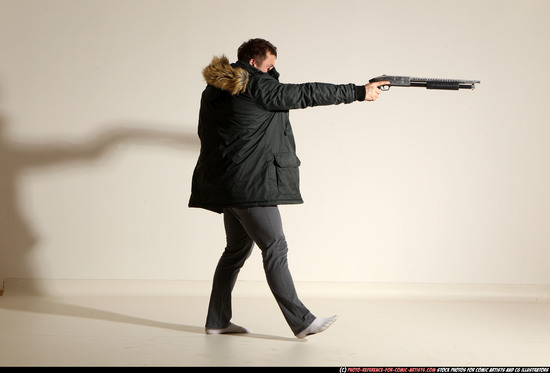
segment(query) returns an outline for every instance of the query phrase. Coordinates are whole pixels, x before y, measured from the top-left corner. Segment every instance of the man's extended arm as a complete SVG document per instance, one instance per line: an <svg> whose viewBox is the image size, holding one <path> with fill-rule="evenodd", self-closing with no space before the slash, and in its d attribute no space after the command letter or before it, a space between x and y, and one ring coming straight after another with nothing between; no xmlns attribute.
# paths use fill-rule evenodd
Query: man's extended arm
<svg viewBox="0 0 550 373"><path fill-rule="evenodd" d="M268 110L274 111L296 109L316 106L335 105L343 103L350 103L357 100L374 101L380 93L379 86L390 83L386 81L371 83L364 86L364 96L358 92L363 90L363 86L357 86L353 84L308 83L298 84L283 84L268 76L262 76L258 79L252 80L249 84L248 89L258 105Z"/></svg>

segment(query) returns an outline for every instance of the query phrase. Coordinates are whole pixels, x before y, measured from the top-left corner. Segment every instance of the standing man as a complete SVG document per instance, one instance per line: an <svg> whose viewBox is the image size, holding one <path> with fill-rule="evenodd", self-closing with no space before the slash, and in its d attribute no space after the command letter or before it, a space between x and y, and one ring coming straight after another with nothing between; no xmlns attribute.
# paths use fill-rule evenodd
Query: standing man
<svg viewBox="0 0 550 373"><path fill-rule="evenodd" d="M336 320L337 316L322 318L315 317L299 299L287 263L287 246L278 205L303 203L299 188L299 160L296 154L293 134L289 119L289 110L324 105L334 105L359 101L374 101L380 93L379 87L389 82L380 82L358 86L354 84L336 85L324 83L286 84L278 82L279 75L274 66L277 55L276 47L264 39L252 39L239 46L237 63L230 64L226 57L215 58L203 71L207 86L202 94L198 128L201 145L201 151L194 171L189 206L202 208L223 214L226 236L226 247L215 270L205 329L207 334L246 333L247 329L231 323L232 311L231 294L241 267L251 253L254 243L261 249L264 269L268 284L289 326L296 337L301 338L324 331Z"/></svg>

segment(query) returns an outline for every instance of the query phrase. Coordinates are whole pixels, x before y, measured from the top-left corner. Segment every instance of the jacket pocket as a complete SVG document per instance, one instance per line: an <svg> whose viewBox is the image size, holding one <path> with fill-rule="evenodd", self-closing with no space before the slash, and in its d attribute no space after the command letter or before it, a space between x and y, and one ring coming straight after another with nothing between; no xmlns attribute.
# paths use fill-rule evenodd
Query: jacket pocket
<svg viewBox="0 0 550 373"><path fill-rule="evenodd" d="M293 194L299 194L299 167L301 163L295 153L288 152L284 153L274 154L274 160L276 168L277 184L278 190L280 194L290 195Z"/></svg>

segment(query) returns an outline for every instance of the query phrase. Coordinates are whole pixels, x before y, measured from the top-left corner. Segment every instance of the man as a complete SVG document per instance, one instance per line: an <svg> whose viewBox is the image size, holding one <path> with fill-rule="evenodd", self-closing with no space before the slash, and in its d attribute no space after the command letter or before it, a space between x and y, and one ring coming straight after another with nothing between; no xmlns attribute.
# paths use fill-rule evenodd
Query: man
<svg viewBox="0 0 550 373"><path fill-rule="evenodd" d="M205 329L207 334L246 333L247 329L231 323L231 293L241 267L251 253L254 243L261 249L264 269L269 286L289 326L296 337L301 338L323 331L333 323L337 317L317 318L299 301L287 263L287 246L277 205L303 203L299 188L299 172L300 161L296 155L294 138L289 120L289 110L307 107L376 100L381 91L378 87L389 82L381 82L358 86L354 84L336 85L323 83L283 84L278 81L279 75L274 67L278 49L268 41L261 39L252 39L239 46L237 63L230 64L226 57L215 58L202 72L208 85L202 93L198 130L201 143L201 150L193 176L189 206L223 213L227 244L215 270Z"/></svg>

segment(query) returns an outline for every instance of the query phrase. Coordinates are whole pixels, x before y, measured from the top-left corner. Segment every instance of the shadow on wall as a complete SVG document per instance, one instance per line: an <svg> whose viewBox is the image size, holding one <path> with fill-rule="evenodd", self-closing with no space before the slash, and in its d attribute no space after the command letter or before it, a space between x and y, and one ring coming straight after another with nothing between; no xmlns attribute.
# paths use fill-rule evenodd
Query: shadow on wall
<svg viewBox="0 0 550 373"><path fill-rule="evenodd" d="M18 273L33 274L33 269L29 261L29 256L39 242L37 236L33 230L33 225L24 214L20 204L20 180L23 173L31 169L51 166L66 162L79 161L94 161L105 155L112 147L123 142L136 142L171 147L178 150L191 151L197 155L200 144L196 134L150 129L143 129L143 124L130 124L124 125L118 124L115 129L108 131L97 136L93 140L79 144L33 144L12 142L6 135L7 119L0 114L0 281L8 277L12 277L15 269ZM0 283L0 296L3 289L2 283ZM146 127L153 128L152 123Z"/></svg>

